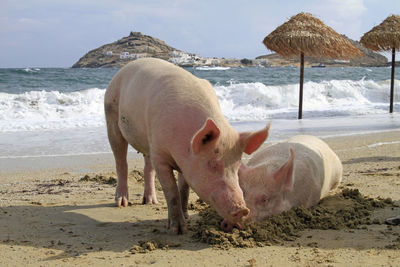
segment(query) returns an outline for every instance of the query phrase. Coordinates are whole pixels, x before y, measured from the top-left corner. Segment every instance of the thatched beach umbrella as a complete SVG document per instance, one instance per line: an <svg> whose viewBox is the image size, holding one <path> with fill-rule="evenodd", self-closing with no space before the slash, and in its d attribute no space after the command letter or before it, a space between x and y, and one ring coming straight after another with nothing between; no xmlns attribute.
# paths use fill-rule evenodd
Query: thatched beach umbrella
<svg viewBox="0 0 400 267"><path fill-rule="evenodd" d="M400 50L400 15L393 15L388 17L379 25L374 27L368 32L363 35L360 41L366 48L376 51L385 51L392 50L392 66L391 79L390 102L390 113L394 112L393 111L394 83L395 59L395 54L396 50Z"/></svg>
<svg viewBox="0 0 400 267"><path fill-rule="evenodd" d="M302 119L303 78L304 76L304 55L320 58L325 58L346 59L363 54L359 50L352 45L348 40L326 25L320 20L307 13L299 13L277 28L266 37L263 42L266 47L285 57L300 56L300 85L299 108L299 114L298 118Z"/></svg>

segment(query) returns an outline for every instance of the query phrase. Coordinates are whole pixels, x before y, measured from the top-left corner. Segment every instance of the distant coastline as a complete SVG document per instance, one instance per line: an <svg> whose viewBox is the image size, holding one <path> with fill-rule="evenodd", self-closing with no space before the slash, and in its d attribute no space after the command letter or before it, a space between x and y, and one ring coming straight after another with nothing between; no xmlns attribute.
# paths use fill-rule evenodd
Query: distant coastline
<svg viewBox="0 0 400 267"><path fill-rule="evenodd" d="M299 66L299 58L284 58L277 54L270 54L257 57L254 59L232 59L211 57L213 58L204 57L191 53L181 51L168 45L164 42L156 38L136 32L131 32L128 36L109 44L106 44L90 51L80 58L71 68L119 68L131 61L143 57L155 57L167 60L177 65L185 67L202 67L206 66L229 67L240 67L263 66L267 67L292 66ZM353 44L363 52L363 56L346 61L342 60L320 59L305 57L305 67L317 66L336 67L381 67L390 65L386 57L367 49L363 47L357 42L349 39Z"/></svg>

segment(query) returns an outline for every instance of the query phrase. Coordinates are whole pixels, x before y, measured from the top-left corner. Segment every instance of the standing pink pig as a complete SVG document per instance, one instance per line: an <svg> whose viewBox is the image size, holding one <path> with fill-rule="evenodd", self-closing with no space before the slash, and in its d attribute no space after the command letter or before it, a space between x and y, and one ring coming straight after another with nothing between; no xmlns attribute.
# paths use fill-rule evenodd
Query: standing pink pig
<svg viewBox="0 0 400 267"><path fill-rule="evenodd" d="M145 183L144 202L156 202L154 187L154 174L157 173L168 205L168 228L175 233L182 233L186 230L179 190L184 192L189 185L204 200L210 203L221 216L233 222L238 222L248 215L249 211L245 205L243 194L238 182L238 173L242 153L251 154L264 142L268 134L268 128L255 132L237 133L231 126L221 112L218 100L213 88L208 81L197 78L190 73L168 62L158 59L147 58L137 60L124 66L113 78L105 94L105 113L109 140L115 159L118 178L116 193L116 202L118 206L127 206L128 196L127 174L128 170L126 158L128 143L145 156ZM184 188L179 189L172 171L177 169L183 182L179 186Z"/></svg>
<svg viewBox="0 0 400 267"><path fill-rule="evenodd" d="M266 217L286 211L293 207L301 205L307 207L315 205L332 190L338 187L342 178L342 165L340 160L327 144L317 137L305 135L300 135L291 138L284 142L267 147L260 150L251 157L247 165L242 165L239 171L239 182L244 194L245 201L247 206L250 210L249 221L259 221L265 219ZM227 219L222 224L222 228L229 231L233 226Z"/></svg>

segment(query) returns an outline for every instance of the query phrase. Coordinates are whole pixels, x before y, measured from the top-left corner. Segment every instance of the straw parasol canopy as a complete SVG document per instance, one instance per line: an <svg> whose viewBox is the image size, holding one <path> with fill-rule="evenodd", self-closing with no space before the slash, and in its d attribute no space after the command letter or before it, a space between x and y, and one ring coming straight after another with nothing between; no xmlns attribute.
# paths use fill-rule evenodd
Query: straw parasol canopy
<svg viewBox="0 0 400 267"><path fill-rule="evenodd" d="M394 87L395 58L395 51L400 49L400 15L391 15L385 19L382 23L374 27L368 32L363 35L360 41L366 48L376 51L383 51L392 50L392 66L391 77L390 100L390 105L389 112L392 113L393 111Z"/></svg>
<svg viewBox="0 0 400 267"><path fill-rule="evenodd" d="M264 45L269 49L285 57L300 56L300 84L299 107L299 114L298 118L302 119L303 78L304 76L304 55L319 58L346 59L362 55L361 51L352 45L346 38L339 34L331 28L327 26L320 20L307 13L302 12L292 17L286 22L277 28L267 36L263 40Z"/></svg>
<svg viewBox="0 0 400 267"><path fill-rule="evenodd" d="M391 15L385 19L382 23L374 27L369 31L363 35L360 41L366 48L376 51L385 51L392 50L394 47L396 50L400 50L400 15Z"/></svg>
<svg viewBox="0 0 400 267"><path fill-rule="evenodd" d="M312 57L325 58L346 59L361 55L363 54L345 38L330 27L325 25L322 21L308 13L304 13L302 12L292 17L286 22L277 28L267 36L263 40L264 45L269 49L285 57L289 57L294 55L298 56L302 53Z"/></svg>

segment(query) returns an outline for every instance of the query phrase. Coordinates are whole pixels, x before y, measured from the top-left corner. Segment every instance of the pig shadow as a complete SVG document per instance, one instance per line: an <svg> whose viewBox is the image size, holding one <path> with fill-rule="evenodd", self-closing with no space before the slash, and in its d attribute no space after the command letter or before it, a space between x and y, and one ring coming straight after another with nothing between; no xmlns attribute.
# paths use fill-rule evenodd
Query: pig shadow
<svg viewBox="0 0 400 267"><path fill-rule="evenodd" d="M112 203L95 205L75 206L71 205L59 206L48 206L32 205L0 207L0 242L7 246L28 246L36 248L46 248L61 251L61 253L50 255L42 261L77 257L100 251L107 251L130 254L141 252L131 250L141 242L153 242L166 245L171 250L199 251L213 246L192 239L193 232L189 231L183 235L175 235L168 232L166 228L167 220L138 220L134 219L122 222L115 222L99 221L81 213L82 210L102 209L103 212L112 211L111 209L116 209ZM292 247L300 244L304 247L317 245L321 248L330 249L346 248L369 249L376 247L375 243L371 242L360 247L354 241L356 237L351 232L332 230L309 230L299 233L300 237L292 241L287 241L277 245L287 247ZM370 229L366 232L379 234L386 227L383 225L375 229ZM390 215L396 215L400 214L400 207L389 211ZM126 208L124 211L134 215L135 206ZM196 220L197 215L192 215L188 222L188 226ZM354 230L358 232L367 230Z"/></svg>
<svg viewBox="0 0 400 267"><path fill-rule="evenodd" d="M152 241L170 249L197 251L211 246L201 243L193 243L190 232L184 235L177 235L167 232L167 219L155 220L142 220L134 219L123 222L112 222L100 221L83 214L81 210L95 211L92 209L101 209L103 213L117 208L112 204L100 204L98 205L74 206L70 205L62 206L50 206L32 205L0 207L0 242L11 247L15 245L54 249L63 253L50 255L46 260L69 258L88 254L92 252L106 251L131 253L133 247L138 245L142 241ZM135 205L123 209L125 213L135 214ZM186 223L190 224L191 219Z"/></svg>

